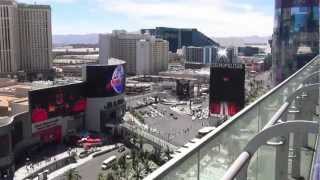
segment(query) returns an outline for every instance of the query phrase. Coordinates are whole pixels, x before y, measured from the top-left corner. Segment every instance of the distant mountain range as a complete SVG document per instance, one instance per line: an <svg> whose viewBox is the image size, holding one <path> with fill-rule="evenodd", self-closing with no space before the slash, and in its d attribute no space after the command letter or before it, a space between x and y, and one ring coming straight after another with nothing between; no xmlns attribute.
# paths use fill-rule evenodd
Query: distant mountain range
<svg viewBox="0 0 320 180"><path fill-rule="evenodd" d="M55 47L60 46L68 45L73 44L98 44L99 38L99 34L85 34L81 35L72 34L68 35L53 35L53 43Z"/></svg>
<svg viewBox="0 0 320 180"><path fill-rule="evenodd" d="M67 45L74 44L98 44L99 40L99 34L87 34L79 35L75 34L72 34L68 35L53 35L53 41L54 47ZM213 37L212 39L220 44L220 45L225 46L243 46L247 44L263 44L268 43L268 40L272 37L268 36L250 36L246 37L223 37L221 38L217 37Z"/></svg>
<svg viewBox="0 0 320 180"><path fill-rule="evenodd" d="M239 46L243 46L251 44L264 44L268 43L268 40L271 39L271 36L249 36L245 37L220 37L222 38L217 37L213 37L212 39L217 42L222 46L228 47L230 46L234 46L238 47Z"/></svg>

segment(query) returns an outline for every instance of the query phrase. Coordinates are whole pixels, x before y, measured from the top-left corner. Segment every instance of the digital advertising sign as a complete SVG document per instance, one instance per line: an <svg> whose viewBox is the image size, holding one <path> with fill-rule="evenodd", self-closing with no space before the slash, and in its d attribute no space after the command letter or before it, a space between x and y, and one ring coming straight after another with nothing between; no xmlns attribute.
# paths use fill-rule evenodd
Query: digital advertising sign
<svg viewBox="0 0 320 180"><path fill-rule="evenodd" d="M87 66L86 69L87 94L87 97L91 98L106 97L110 97L118 95L124 93L125 87L125 69L123 65L93 65L91 66Z"/></svg>
<svg viewBox="0 0 320 180"><path fill-rule="evenodd" d="M176 90L177 96L181 99L186 99L190 98L191 94L193 91L190 90L194 87L191 87L190 82L190 81L181 80L177 80L176 83Z"/></svg>
<svg viewBox="0 0 320 180"><path fill-rule="evenodd" d="M275 3L275 7L278 8L284 8L296 6L304 6L306 7L311 6L315 6L319 5L319 0L276 0Z"/></svg>
<svg viewBox="0 0 320 180"><path fill-rule="evenodd" d="M238 112L244 107L245 103L245 65L241 64L214 64L211 66L210 83L210 113L213 114L232 116Z"/></svg>
<svg viewBox="0 0 320 180"><path fill-rule="evenodd" d="M86 99L85 88L84 83L80 83L76 84L71 84L59 87L53 87L44 89L34 90L29 92L29 105L31 116L32 123L36 123L43 122L55 117L64 116L69 116L78 114L85 111L87 102L86 103Z"/></svg>

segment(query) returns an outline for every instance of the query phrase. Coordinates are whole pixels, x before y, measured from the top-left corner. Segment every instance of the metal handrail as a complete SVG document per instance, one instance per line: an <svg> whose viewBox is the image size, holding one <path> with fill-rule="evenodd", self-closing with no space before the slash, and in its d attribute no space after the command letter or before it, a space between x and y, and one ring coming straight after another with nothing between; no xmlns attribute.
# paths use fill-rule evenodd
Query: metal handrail
<svg viewBox="0 0 320 180"><path fill-rule="evenodd" d="M241 170L244 165L248 163L251 157L251 156L248 152L244 151L245 152L242 152L230 167L223 177L222 180L233 180L238 174Z"/></svg>
<svg viewBox="0 0 320 180"><path fill-rule="evenodd" d="M310 85L304 86L298 89L292 94L287 98L287 100L279 109L273 116L270 121L266 124L262 130L262 131L269 128L278 122L279 120L289 107L292 102L293 102L294 98L307 89L311 89L315 87L319 88L320 87L320 83L316 83ZM243 167L245 166L250 159L250 158L252 154L248 154L250 153L246 151L243 151L238 157L236 161L234 161L230 168L228 170L225 174L223 178L223 180L231 180L235 178Z"/></svg>
<svg viewBox="0 0 320 180"><path fill-rule="evenodd" d="M251 157L251 153L250 155L249 152L245 151L244 150L232 164L225 174L222 180L233 180L238 174L243 167L247 164ZM286 111L290 105L290 103L286 101L274 115L271 119L264 127L262 130L262 131L267 129L277 123L277 122L282 116Z"/></svg>
<svg viewBox="0 0 320 180"><path fill-rule="evenodd" d="M296 133L301 131L301 128L304 128L304 132L312 133L317 134L319 131L319 126L318 122L311 121L295 120L297 121L293 121L276 124L276 125L263 130L256 137L250 141L243 152L239 155L237 159L230 167L223 177L222 180L232 180L239 176L239 175L243 178L241 175L245 174L246 176L246 173L248 166L247 166L251 158L254 154L259 148L264 143L269 139L273 137L281 136L281 134L287 134L291 132L296 132ZM240 171L242 171L242 174L240 174Z"/></svg>
<svg viewBox="0 0 320 180"><path fill-rule="evenodd" d="M147 177L144 179L148 180L159 179L169 173L171 169L177 167L187 159L198 152L201 149L209 143L226 128L237 121L237 119L244 115L259 104L270 96L275 93L281 88L286 85L290 80L294 78L299 74L301 73L318 60L319 56L317 56L309 62L303 67L295 73L264 95L248 106L246 107L234 116L229 120L224 123L220 126L204 137L191 148L188 149L171 160L159 168Z"/></svg>

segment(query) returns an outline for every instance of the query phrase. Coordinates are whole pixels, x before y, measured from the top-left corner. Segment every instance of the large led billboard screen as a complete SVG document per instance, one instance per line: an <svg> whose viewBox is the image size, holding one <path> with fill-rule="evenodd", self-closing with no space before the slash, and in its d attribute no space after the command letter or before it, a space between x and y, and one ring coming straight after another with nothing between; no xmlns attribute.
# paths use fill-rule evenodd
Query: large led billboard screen
<svg viewBox="0 0 320 180"><path fill-rule="evenodd" d="M95 65L87 66L86 69L87 94L87 97L91 98L106 97L110 97L118 95L124 93L125 87L125 69L123 65L119 65Z"/></svg>
<svg viewBox="0 0 320 180"><path fill-rule="evenodd" d="M210 83L210 113L213 114L232 116L238 112L244 107L245 103L245 66L242 64L214 64L211 66Z"/></svg>
<svg viewBox="0 0 320 180"><path fill-rule="evenodd" d="M315 6L319 5L319 0L276 0L275 3L275 7L278 8L284 8L296 6L306 6L304 7L311 6Z"/></svg>
<svg viewBox="0 0 320 180"><path fill-rule="evenodd" d="M78 114L85 111L86 107L86 103L85 84L83 83L76 84L71 84L63 86L53 87L44 89L34 90L29 92L29 104L31 115L31 119L33 123L37 123L42 122L55 117L64 116L69 116Z"/></svg>
<svg viewBox="0 0 320 180"><path fill-rule="evenodd" d="M184 80L177 80L176 83L176 92L177 96L181 99L187 99L191 97L189 96L191 96L193 92L192 90L193 86L191 86L190 81Z"/></svg>

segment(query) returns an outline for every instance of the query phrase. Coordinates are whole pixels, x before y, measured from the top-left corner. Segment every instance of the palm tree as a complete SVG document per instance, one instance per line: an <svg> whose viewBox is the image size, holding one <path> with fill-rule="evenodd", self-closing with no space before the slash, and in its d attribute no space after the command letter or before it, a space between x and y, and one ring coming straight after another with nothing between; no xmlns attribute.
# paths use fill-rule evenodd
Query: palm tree
<svg viewBox="0 0 320 180"><path fill-rule="evenodd" d="M167 160L169 160L173 157L171 157L172 152L168 146L167 146L165 151L164 152L164 153L167 158Z"/></svg>
<svg viewBox="0 0 320 180"><path fill-rule="evenodd" d="M117 164L115 163L113 163L112 166L112 170L114 171L118 171L119 168Z"/></svg>
<svg viewBox="0 0 320 180"><path fill-rule="evenodd" d="M137 136L134 134L132 134L132 139L134 146L136 144L137 140Z"/></svg>
<svg viewBox="0 0 320 180"><path fill-rule="evenodd" d="M142 151L143 147L143 140L142 136L139 136L139 147Z"/></svg>
<svg viewBox="0 0 320 180"><path fill-rule="evenodd" d="M65 180L81 180L82 178L79 173L75 168L73 168L71 169L64 174Z"/></svg>
<svg viewBox="0 0 320 180"><path fill-rule="evenodd" d="M133 166L134 173L133 176L136 180L140 180L143 179L142 172L143 172L143 168L140 167L139 164L135 166Z"/></svg>
<svg viewBox="0 0 320 180"><path fill-rule="evenodd" d="M106 180L106 176L102 173L99 173L98 176L97 180Z"/></svg>
<svg viewBox="0 0 320 180"><path fill-rule="evenodd" d="M106 180L115 180L116 179L112 173L109 173L106 178Z"/></svg>
<svg viewBox="0 0 320 180"><path fill-rule="evenodd" d="M151 163L148 158L147 160L146 158L146 161L145 159L143 163L144 167L144 168L147 174L151 173L152 172L151 167Z"/></svg>
<svg viewBox="0 0 320 180"><path fill-rule="evenodd" d="M146 155L144 151L140 150L138 153L138 158L142 163L146 160L146 156L144 155Z"/></svg>
<svg viewBox="0 0 320 180"><path fill-rule="evenodd" d="M137 156L137 152L134 148L131 152L132 162L132 166L135 166L137 163L137 158L138 160Z"/></svg>
<svg viewBox="0 0 320 180"><path fill-rule="evenodd" d="M126 169L127 168L126 155L122 155L118 160L118 164L121 169Z"/></svg>

